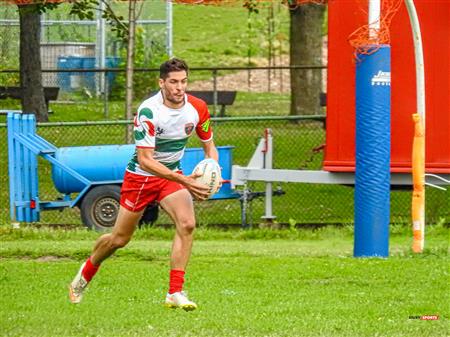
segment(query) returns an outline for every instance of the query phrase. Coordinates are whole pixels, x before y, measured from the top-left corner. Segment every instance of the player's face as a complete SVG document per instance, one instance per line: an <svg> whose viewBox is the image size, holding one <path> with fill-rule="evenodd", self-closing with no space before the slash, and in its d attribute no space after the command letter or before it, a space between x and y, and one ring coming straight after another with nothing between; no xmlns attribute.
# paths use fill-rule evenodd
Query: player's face
<svg viewBox="0 0 450 337"><path fill-rule="evenodd" d="M160 79L159 82L160 87L163 92L164 98L170 105L181 106L184 102L184 97L187 84L187 75L186 71L177 71L175 72L169 72L167 79Z"/></svg>

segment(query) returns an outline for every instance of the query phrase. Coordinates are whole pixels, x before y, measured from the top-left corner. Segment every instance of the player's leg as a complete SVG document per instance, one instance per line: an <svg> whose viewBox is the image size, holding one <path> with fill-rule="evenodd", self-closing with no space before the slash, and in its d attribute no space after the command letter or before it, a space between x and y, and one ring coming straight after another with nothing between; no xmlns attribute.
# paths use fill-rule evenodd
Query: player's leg
<svg viewBox="0 0 450 337"><path fill-rule="evenodd" d="M112 233L103 235L97 240L92 253L90 257L83 263L73 281L69 286L69 296L72 303L79 303L82 298L83 291L94 276L100 266L101 262L103 261L111 255L118 249L123 247L129 242L138 223L144 211L133 212L121 206L120 207L117 218Z"/></svg>
<svg viewBox="0 0 450 337"><path fill-rule="evenodd" d="M195 227L195 217L193 203L191 195L186 189L183 189L171 194L162 200L160 203L163 208L169 215L176 225L176 231L172 247L171 262L171 269L185 270L191 254L193 239L193 234Z"/></svg>
<svg viewBox="0 0 450 337"><path fill-rule="evenodd" d="M166 297L166 304L170 307L179 307L185 310L193 310L197 308L196 304L188 299L183 291L184 275L191 254L193 239L193 234L195 227L195 217L192 196L186 189L182 189L170 194L160 201L160 204L173 220L176 226L176 230L173 242L170 265L171 269L170 274L169 291Z"/></svg>
<svg viewBox="0 0 450 337"><path fill-rule="evenodd" d="M90 260L93 264L98 266L107 258L114 253L117 249L125 247L130 240L139 221L144 211L134 212L130 211L122 206L120 206L115 226L114 227L112 233L103 235L97 240L92 254Z"/></svg>
<svg viewBox="0 0 450 337"><path fill-rule="evenodd" d="M97 240L92 254L81 267L78 273L69 288L70 300L74 303L79 303L82 297L82 293L97 271L102 261L111 255L118 249L125 246L129 241L148 203L156 199L157 194L157 190L149 177L133 174L127 171L125 174L121 190L120 206L117 218L112 233L103 235Z"/></svg>

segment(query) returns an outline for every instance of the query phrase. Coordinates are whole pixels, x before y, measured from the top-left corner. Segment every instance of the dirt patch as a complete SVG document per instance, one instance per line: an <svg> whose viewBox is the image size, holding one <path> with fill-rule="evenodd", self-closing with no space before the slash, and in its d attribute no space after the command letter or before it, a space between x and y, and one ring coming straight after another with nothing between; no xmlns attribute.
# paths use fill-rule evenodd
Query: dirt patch
<svg viewBox="0 0 450 337"><path fill-rule="evenodd" d="M288 69L278 70L257 70L243 70L238 72L217 77L217 90L234 91L265 92L290 93L290 74ZM189 84L189 90L213 90L213 80L197 81Z"/></svg>
<svg viewBox="0 0 450 337"><path fill-rule="evenodd" d="M262 70L242 70L232 74L223 75L217 77L217 90L236 91L261 92L290 93L290 69ZM197 81L189 84L189 90L213 90L213 79L209 80ZM281 57L277 57L274 66L289 66L289 57L285 55ZM322 64L327 65L327 39L324 37L322 49ZM263 67L268 65L268 60L263 58L254 58L251 62L257 66ZM323 89L325 93L327 79L327 73L325 68L322 72ZM314 71L321 71L319 70L311 70Z"/></svg>
<svg viewBox="0 0 450 337"><path fill-rule="evenodd" d="M35 259L37 260L35 261L42 262L53 262L66 261L70 260L69 258L65 257L61 257L50 255L46 256L43 256Z"/></svg>

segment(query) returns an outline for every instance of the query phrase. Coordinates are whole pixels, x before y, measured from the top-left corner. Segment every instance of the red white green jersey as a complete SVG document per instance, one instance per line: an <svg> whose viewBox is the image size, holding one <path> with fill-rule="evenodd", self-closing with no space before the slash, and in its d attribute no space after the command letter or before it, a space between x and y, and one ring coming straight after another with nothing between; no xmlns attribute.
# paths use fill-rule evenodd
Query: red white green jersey
<svg viewBox="0 0 450 337"><path fill-rule="evenodd" d="M210 115L206 103L202 100L190 95L186 94L184 106L178 109L172 109L163 104L163 97L161 91L155 95L144 101L140 106L134 120L134 137L137 148L150 148L154 149L154 159L155 159L170 169L176 171L181 170L180 161L184 153L186 144L194 129L201 141L206 142L212 139L212 131L210 123ZM127 171L146 176L154 175L142 169L139 165L137 158L136 150L128 164Z"/></svg>

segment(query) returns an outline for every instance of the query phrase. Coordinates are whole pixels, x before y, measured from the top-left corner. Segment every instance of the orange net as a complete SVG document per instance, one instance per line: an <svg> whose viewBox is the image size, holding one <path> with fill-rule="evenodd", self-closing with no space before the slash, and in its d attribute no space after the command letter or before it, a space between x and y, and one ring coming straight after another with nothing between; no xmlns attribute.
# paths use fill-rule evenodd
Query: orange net
<svg viewBox="0 0 450 337"><path fill-rule="evenodd" d="M291 8L295 8L300 5L311 3L318 4L326 4L329 0L166 0L174 3L183 4L216 5L216 6L227 5L245 5L250 2L263 5L273 3L273 2L277 3L281 2L287 5ZM0 4L2 3L23 5L30 4L60 3L65 2L74 2L71 0L0 0ZM124 0L115 0L118 1L126 1ZM144 0L137 0L142 1Z"/></svg>
<svg viewBox="0 0 450 337"><path fill-rule="evenodd" d="M217 6L222 5L242 5L246 6L247 4L251 2L255 4L261 4L263 5L269 3L276 2L280 2L280 0L172 0L172 2L182 4L192 4L215 5ZM322 4L326 4L329 0L282 0L281 2L289 6L289 8L294 9L300 5L309 3Z"/></svg>
<svg viewBox="0 0 450 337"><path fill-rule="evenodd" d="M55 3L59 3L68 2L68 0L0 0L0 4L8 4L23 5L40 4Z"/></svg>
<svg viewBox="0 0 450 337"><path fill-rule="evenodd" d="M348 39L350 44L355 48L355 55L360 54L370 55L376 52L382 44L390 44L390 25L393 18L398 11L401 5L403 0L381 0L381 12L380 17L377 21L369 23L359 28L351 34ZM368 0L362 1L361 10L368 13Z"/></svg>

